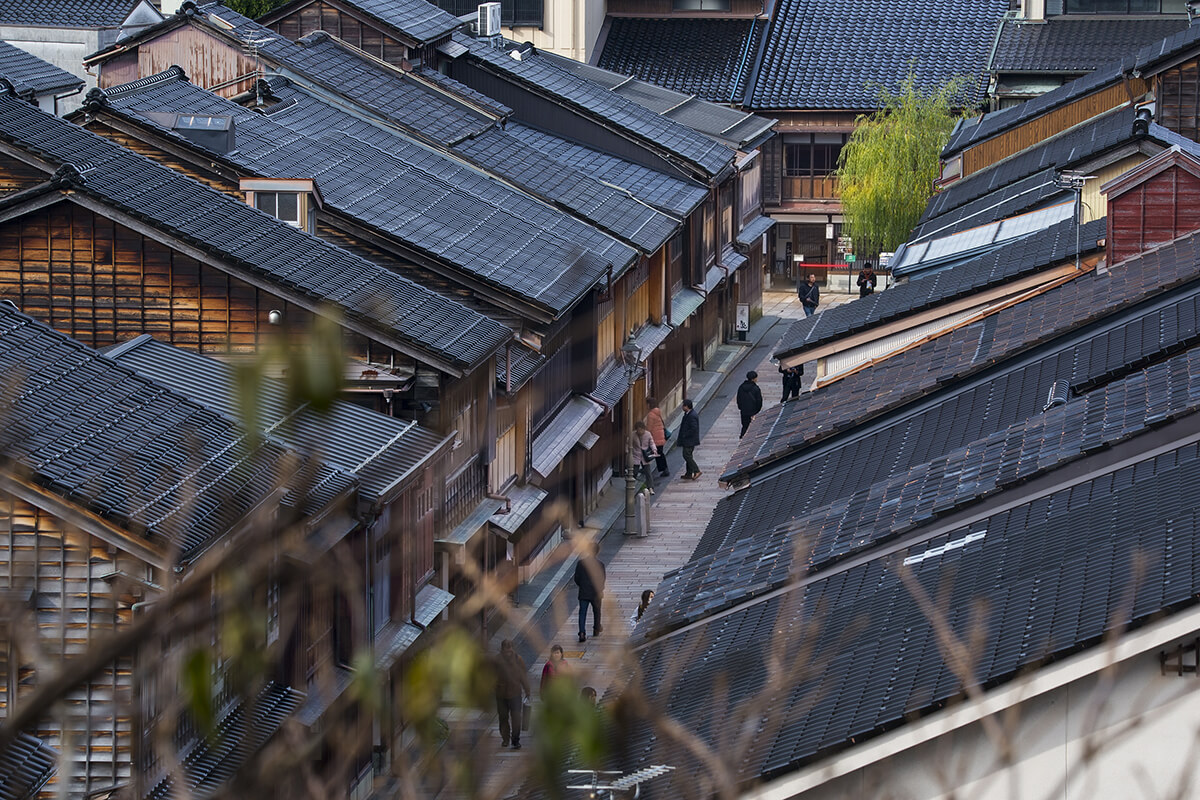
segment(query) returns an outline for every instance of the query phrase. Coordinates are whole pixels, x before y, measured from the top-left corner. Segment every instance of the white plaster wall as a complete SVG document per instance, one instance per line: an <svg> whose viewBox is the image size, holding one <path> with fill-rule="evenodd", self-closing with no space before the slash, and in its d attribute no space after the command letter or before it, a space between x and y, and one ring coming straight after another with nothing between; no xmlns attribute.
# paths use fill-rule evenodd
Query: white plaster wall
<svg viewBox="0 0 1200 800"><path fill-rule="evenodd" d="M978 722L805 793L804 799L866 797L900 800L1090 800L1094 798L1184 798L1200 796L1200 676L1161 676L1156 650L1131 659L1111 676L1092 676L1024 702L995 718L990 732ZM1010 764L1003 763L997 742L1008 742L1013 750Z"/></svg>
<svg viewBox="0 0 1200 800"><path fill-rule="evenodd" d="M63 99L58 105L58 114L64 114L80 106L87 91L97 85L96 76L87 74L82 63L84 57L100 49L100 34L97 30L35 27L0 26L0 38L85 80L87 84L80 93Z"/></svg>
<svg viewBox="0 0 1200 800"><path fill-rule="evenodd" d="M544 11L544 24L542 28L518 27L503 30L506 36L518 42L530 41L539 49L587 63L603 23L605 14L605 0L545 0Z"/></svg>

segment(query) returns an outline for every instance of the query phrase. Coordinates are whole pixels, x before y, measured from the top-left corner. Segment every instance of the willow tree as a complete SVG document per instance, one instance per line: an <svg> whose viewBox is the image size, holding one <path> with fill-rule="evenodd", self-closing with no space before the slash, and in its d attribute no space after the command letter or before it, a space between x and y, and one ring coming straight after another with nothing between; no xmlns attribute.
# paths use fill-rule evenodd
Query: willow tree
<svg viewBox="0 0 1200 800"><path fill-rule="evenodd" d="M954 109L961 106L967 81L961 78L953 80L928 93L917 86L913 74L909 73L896 94L881 89L879 111L858 117L855 130L840 155L837 173L848 232L860 254L893 250L905 241L922 214L940 172L939 156L957 119Z"/></svg>

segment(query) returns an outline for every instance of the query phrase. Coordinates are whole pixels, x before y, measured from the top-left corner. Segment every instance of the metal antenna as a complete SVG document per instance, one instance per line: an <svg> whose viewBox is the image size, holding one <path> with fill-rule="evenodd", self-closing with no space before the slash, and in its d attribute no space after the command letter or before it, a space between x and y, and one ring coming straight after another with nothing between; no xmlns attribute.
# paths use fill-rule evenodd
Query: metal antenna
<svg viewBox="0 0 1200 800"><path fill-rule="evenodd" d="M254 83L256 94L256 107L261 107L263 104L263 98L260 80L265 77L265 73L262 68L260 54L260 47L265 44L275 41L275 37L267 37L245 40L247 52L255 61L255 78Z"/></svg>
<svg viewBox="0 0 1200 800"><path fill-rule="evenodd" d="M1054 183L1056 187L1074 192L1075 199L1076 254L1075 265L1076 271L1080 270L1080 233L1082 209L1082 190L1087 180L1094 179L1096 175L1086 175L1078 171L1064 170L1056 173Z"/></svg>
<svg viewBox="0 0 1200 800"><path fill-rule="evenodd" d="M614 771L590 770L568 770L569 774L591 775L590 782L580 784L568 785L567 789L589 792L589 798L601 798L603 794L606 800L615 800L617 793L623 793L633 790L635 799L640 795L640 784L654 778L665 774L675 769L673 766L661 765L652 765L624 776ZM600 777L602 776L618 776L616 777Z"/></svg>

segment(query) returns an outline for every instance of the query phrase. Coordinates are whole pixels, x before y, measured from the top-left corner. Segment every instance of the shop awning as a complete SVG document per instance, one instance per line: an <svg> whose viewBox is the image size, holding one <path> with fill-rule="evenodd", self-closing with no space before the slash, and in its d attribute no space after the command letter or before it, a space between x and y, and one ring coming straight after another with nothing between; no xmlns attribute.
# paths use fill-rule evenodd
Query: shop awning
<svg viewBox="0 0 1200 800"><path fill-rule="evenodd" d="M646 325L636 334L636 341L641 346L643 359L648 358L665 340L674 328L665 324L663 325Z"/></svg>
<svg viewBox="0 0 1200 800"><path fill-rule="evenodd" d="M491 523L510 535L516 532L519 528L536 510L548 495L546 491L538 487L529 484L522 486L515 486L505 492L510 502L510 507L507 512L502 508L489 519Z"/></svg>
<svg viewBox="0 0 1200 800"><path fill-rule="evenodd" d="M484 527L492 515L504 505L503 501L490 498L485 498L469 515L452 530L445 534L440 534L435 537L435 543L443 546L462 547L469 543Z"/></svg>
<svg viewBox="0 0 1200 800"><path fill-rule="evenodd" d="M748 258L739 252L731 245L727 244L723 249L719 261L719 263L727 269L731 274L748 263Z"/></svg>
<svg viewBox="0 0 1200 800"><path fill-rule="evenodd" d="M725 270L718 266L714 265L708 271L702 284L697 287L706 295L712 291L726 276Z"/></svg>
<svg viewBox="0 0 1200 800"><path fill-rule="evenodd" d="M600 405L589 398L576 395L566 404L535 439L533 443L532 468L539 476L546 477L558 466L570 450L588 430L592 423L602 415L603 409Z"/></svg>
<svg viewBox="0 0 1200 800"><path fill-rule="evenodd" d="M597 377L596 387L590 394L591 398L610 409L615 407L628 390L629 383L624 364L618 360L607 366ZM643 374L643 368L638 369L638 378Z"/></svg>
<svg viewBox="0 0 1200 800"><path fill-rule="evenodd" d="M705 297L697 291L685 288L674 294L671 301L671 324L676 327L682 324L703 305Z"/></svg>
<svg viewBox="0 0 1200 800"><path fill-rule="evenodd" d="M740 232L736 235L736 243L744 247L750 247L756 244L762 236L770 230L776 224L776 220L770 217L763 215L759 215L744 226Z"/></svg>

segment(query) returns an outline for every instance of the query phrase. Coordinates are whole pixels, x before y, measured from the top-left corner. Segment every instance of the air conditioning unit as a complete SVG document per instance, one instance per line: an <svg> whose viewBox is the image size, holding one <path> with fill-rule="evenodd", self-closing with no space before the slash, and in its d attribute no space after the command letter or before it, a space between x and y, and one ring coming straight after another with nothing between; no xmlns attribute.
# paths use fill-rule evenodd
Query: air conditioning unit
<svg viewBox="0 0 1200 800"><path fill-rule="evenodd" d="M477 31L479 37L488 37L499 36L501 32L501 4L497 2L489 2L478 5Z"/></svg>

